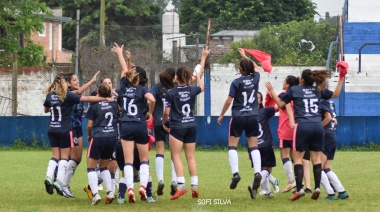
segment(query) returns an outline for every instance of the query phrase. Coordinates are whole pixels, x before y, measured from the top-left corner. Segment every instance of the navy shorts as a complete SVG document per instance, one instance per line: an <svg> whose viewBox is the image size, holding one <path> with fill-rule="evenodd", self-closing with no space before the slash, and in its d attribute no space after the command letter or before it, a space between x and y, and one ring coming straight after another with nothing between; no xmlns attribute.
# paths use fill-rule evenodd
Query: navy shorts
<svg viewBox="0 0 380 212"><path fill-rule="evenodd" d="M305 152L303 158L305 160L311 161L310 160L310 151L309 150L305 150Z"/></svg>
<svg viewBox="0 0 380 212"><path fill-rule="evenodd" d="M175 138L183 142L184 143L195 143L196 141L196 136L197 132L196 127L189 127L191 128L175 129L170 129L170 135L171 135Z"/></svg>
<svg viewBox="0 0 380 212"><path fill-rule="evenodd" d="M124 155L121 143L117 143L115 153L116 151L116 160L119 168L122 172L124 169L125 162L124 158ZM135 145L134 152L134 157L133 166L138 170L140 170L140 164L139 153Z"/></svg>
<svg viewBox="0 0 380 212"><path fill-rule="evenodd" d="M242 132L245 131L245 133L246 137L250 137L255 136L256 138L259 134L259 128L257 116L244 116L242 117L232 117L230 122L229 129L229 136L240 137L241 137Z"/></svg>
<svg viewBox="0 0 380 212"><path fill-rule="evenodd" d="M82 137L83 135L82 127L80 126L76 127L73 127L72 131L73 133L73 138L74 146L78 146L78 138Z"/></svg>
<svg viewBox="0 0 380 212"><path fill-rule="evenodd" d="M324 147L324 130L321 122L303 122L297 124L294 130L295 132L295 137L293 143L295 140L295 145L293 145L293 150L299 151L302 152L308 149L311 151L323 151Z"/></svg>
<svg viewBox="0 0 380 212"><path fill-rule="evenodd" d="M275 167L276 165L276 159L274 151L273 146L265 146L261 148L259 148L259 149L261 157L261 166L264 167Z"/></svg>
<svg viewBox="0 0 380 212"><path fill-rule="evenodd" d="M120 128L120 134L121 139L129 141L134 141L135 143L142 144L148 144L149 138L146 124L145 123L137 122L122 122Z"/></svg>
<svg viewBox="0 0 380 212"><path fill-rule="evenodd" d="M67 131L69 132L48 132L48 137L50 142L50 146L53 148L54 147L65 148L69 148L74 147L73 137L72 135L72 131Z"/></svg>
<svg viewBox="0 0 380 212"><path fill-rule="evenodd" d="M87 152L87 157L90 158L97 160L102 159L111 159L113 153L115 148L116 142L116 137L102 137L98 138L93 138Z"/></svg>
<svg viewBox="0 0 380 212"><path fill-rule="evenodd" d="M168 134L166 130L164 129L162 125L158 125L160 126L155 126L154 129L154 136L156 140L156 142L158 141L162 141L166 142L167 139L166 138Z"/></svg>
<svg viewBox="0 0 380 212"><path fill-rule="evenodd" d="M328 160L333 160L334 158L335 152L336 150L337 138L335 133L325 133L325 144L323 152L326 156Z"/></svg>
<svg viewBox="0 0 380 212"><path fill-rule="evenodd" d="M282 148L291 148L293 147L292 143L293 145L293 141L291 140L285 140L279 139L279 146L280 150Z"/></svg>

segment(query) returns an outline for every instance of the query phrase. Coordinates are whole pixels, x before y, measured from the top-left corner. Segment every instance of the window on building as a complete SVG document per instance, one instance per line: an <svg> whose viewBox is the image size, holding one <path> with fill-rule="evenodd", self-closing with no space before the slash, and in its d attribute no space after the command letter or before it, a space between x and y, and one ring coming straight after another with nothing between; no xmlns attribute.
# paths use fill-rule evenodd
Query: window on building
<svg viewBox="0 0 380 212"><path fill-rule="evenodd" d="M38 36L43 37L47 36L46 35L46 23L43 23L43 28L39 33L38 31Z"/></svg>

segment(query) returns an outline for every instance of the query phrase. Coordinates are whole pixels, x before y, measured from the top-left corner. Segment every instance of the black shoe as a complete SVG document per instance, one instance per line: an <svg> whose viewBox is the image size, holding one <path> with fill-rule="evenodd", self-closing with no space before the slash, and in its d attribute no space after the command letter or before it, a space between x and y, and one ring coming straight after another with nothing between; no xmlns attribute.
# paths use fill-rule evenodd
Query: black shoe
<svg viewBox="0 0 380 212"><path fill-rule="evenodd" d="M256 198L257 190L253 189L253 185L249 185L248 188L249 194L250 192L250 196L253 200L254 199Z"/></svg>
<svg viewBox="0 0 380 212"><path fill-rule="evenodd" d="M44 182L46 190L47 193L51 195L55 192L53 190L54 188L53 184L52 184L50 179L46 178Z"/></svg>
<svg viewBox="0 0 380 212"><path fill-rule="evenodd" d="M257 190L260 186L261 181L262 177L260 173L259 172L255 173L254 180L254 181L252 185L252 189Z"/></svg>
<svg viewBox="0 0 380 212"><path fill-rule="evenodd" d="M308 188L306 188L305 191L305 193L310 194L312 193L312 190Z"/></svg>
<svg viewBox="0 0 380 212"><path fill-rule="evenodd" d="M234 189L236 188L238 183L241 179L241 178L238 173L236 174L234 174L233 178L231 180L230 189Z"/></svg>

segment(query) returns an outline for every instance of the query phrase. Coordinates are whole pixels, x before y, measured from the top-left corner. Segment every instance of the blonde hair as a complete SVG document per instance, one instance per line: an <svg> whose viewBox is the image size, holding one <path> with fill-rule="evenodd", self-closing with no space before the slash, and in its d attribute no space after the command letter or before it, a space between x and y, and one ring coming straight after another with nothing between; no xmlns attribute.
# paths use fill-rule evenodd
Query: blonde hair
<svg viewBox="0 0 380 212"><path fill-rule="evenodd" d="M132 70L131 70L127 72L126 71L125 77L126 75L126 82L130 85L135 85L139 78L139 74L136 72L136 68L134 68L136 67L132 68Z"/></svg>
<svg viewBox="0 0 380 212"><path fill-rule="evenodd" d="M46 95L52 92L55 92L58 96L60 101L64 101L66 97L68 87L67 86L66 81L64 75L58 75L54 80L52 84L49 85L45 92L46 94Z"/></svg>

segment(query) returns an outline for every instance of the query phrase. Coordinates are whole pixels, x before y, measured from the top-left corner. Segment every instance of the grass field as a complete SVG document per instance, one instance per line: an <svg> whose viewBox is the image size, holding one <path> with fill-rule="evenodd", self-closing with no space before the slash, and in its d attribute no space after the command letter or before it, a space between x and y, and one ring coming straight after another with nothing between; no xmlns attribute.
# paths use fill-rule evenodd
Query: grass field
<svg viewBox="0 0 380 212"><path fill-rule="evenodd" d="M252 182L253 174L246 151L239 151L239 166L242 179L235 190L230 190L229 186L231 174L228 162L228 155L226 151L196 151L198 168L200 199L191 199L191 192L176 200L171 202L169 193L170 175L169 152L165 152L165 179L166 185L163 196L156 196L159 202L148 204L139 200L134 204L119 205L115 202L110 205L104 205L105 191L101 192L102 202L95 206L91 206L91 202L83 191L83 187L87 182L86 162L85 158L79 166L72 180L71 185L75 198L67 199L56 194L52 195L47 194L43 183L45 176L47 164L51 156L51 151L33 150L20 151L16 150L0 150L0 157L2 161L0 175L1 188L0 197L0 211L102 211L106 210L117 211L131 210L136 211L150 210L155 211L379 211L380 181L380 173L379 152L363 152L337 151L333 168L351 197L347 200L323 201L326 195L323 190L320 199L316 201L311 200L309 194L295 202L290 202L291 193L276 193L274 199L266 199L259 195L255 201L251 199L246 187ZM286 185L285 176L278 151L276 151L277 165L272 174L280 180L280 190ZM155 169L154 150L150 154L154 190L157 184ZM189 177L186 172L186 183L189 187ZM139 186L135 184L135 190Z"/></svg>

